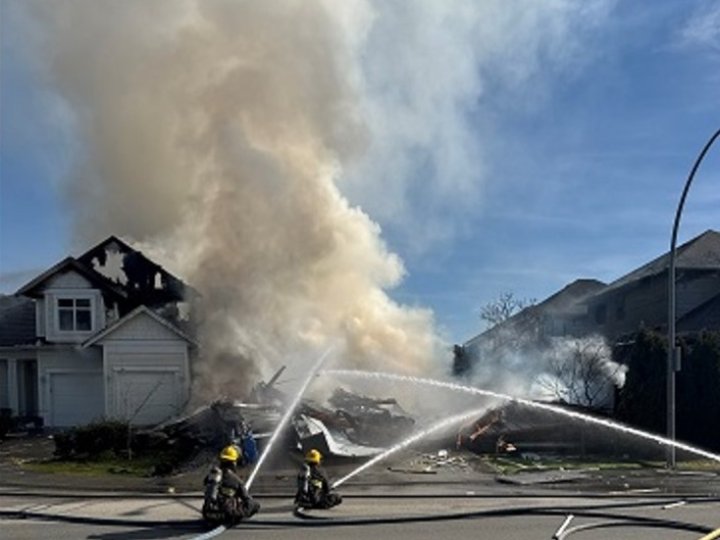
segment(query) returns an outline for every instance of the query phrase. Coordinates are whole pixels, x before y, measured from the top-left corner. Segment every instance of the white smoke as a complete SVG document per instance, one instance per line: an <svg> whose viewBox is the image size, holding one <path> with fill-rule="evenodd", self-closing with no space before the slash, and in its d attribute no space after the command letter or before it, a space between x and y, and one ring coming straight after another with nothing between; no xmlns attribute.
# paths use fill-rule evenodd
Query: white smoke
<svg viewBox="0 0 720 540"><path fill-rule="evenodd" d="M473 357L472 380L474 385L484 388L492 388L512 395L537 399L557 401L592 407L607 407L612 404L614 388L623 388L628 367L613 361L612 350L605 338L599 335L590 335L582 337L543 337L538 325L541 321L532 319L527 325L500 324L489 332L486 339L480 339L471 351Z"/></svg>
<svg viewBox="0 0 720 540"><path fill-rule="evenodd" d="M552 339L548 348L543 351L541 364L543 371L534 381L535 392L544 397L555 400L562 400L570 403L594 407L607 407L612 403L614 388L623 388L628 367L613 361L611 348L603 336L591 335L580 338L566 337Z"/></svg>
<svg viewBox="0 0 720 540"><path fill-rule="evenodd" d="M531 1L447 2L322 1L242 2L217 0L125 1L64 0L18 4L33 20L41 40L38 50L47 69L49 86L66 101L80 145L76 163L65 184L66 199L72 203L77 237L89 242L113 233L133 239L202 293L202 360L198 373L202 391L211 395L248 384L308 349L320 350L340 340L342 362L361 367L421 374L446 368L430 310L399 305L386 293L402 280L405 270L401 260L387 248L369 211L384 223L409 222L419 243L450 233L441 215L462 196L471 202L485 178L480 145L474 141L490 129L477 107L489 86L522 98L521 89L547 65L566 65L578 58L579 36L605 13L608 2Z"/></svg>

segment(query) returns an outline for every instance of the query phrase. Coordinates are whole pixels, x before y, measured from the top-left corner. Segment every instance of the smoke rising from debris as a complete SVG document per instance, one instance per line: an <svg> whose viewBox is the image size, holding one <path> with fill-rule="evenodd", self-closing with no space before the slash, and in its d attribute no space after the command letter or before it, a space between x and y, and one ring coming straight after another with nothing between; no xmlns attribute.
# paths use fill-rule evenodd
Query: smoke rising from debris
<svg viewBox="0 0 720 540"><path fill-rule="evenodd" d="M137 241L144 251L201 291L202 345L198 390L206 396L235 393L258 376L266 377L293 355L322 350L331 342L341 342L342 365L427 374L444 367L438 357L442 347L429 310L399 305L385 293L403 279L403 263L383 242L380 226L366 212L377 214L386 224L409 214L420 235L430 237L445 229L438 216L458 203L447 194L460 192L469 200L478 193L482 173L466 115L483 93L482 70L495 73L506 88L520 86L538 72L541 58L559 58L564 63L574 50L568 36L573 25L584 26L605 2L584 3L581 9L560 2L522 2L510 9L505 2L409 3L405 14L383 2L57 1L25 4L41 43L37 48L47 66L50 86L62 96L72 112L72 129L80 141L78 160L66 183L66 197L72 204L77 234L86 243L113 233ZM427 214L413 220L409 207L426 208ZM410 178L423 177L427 180L422 190ZM421 176L417 163L428 165Z"/></svg>
<svg viewBox="0 0 720 540"><path fill-rule="evenodd" d="M489 336L484 342L476 344L470 353L475 359L470 379L474 385L484 388L493 387L509 394L543 400L559 401L591 407L603 407L611 403L614 389L624 387L627 367L612 360L612 351L605 338L599 335L590 335L583 337L554 337L539 339L539 321L531 318L524 325L502 324L491 330Z"/></svg>

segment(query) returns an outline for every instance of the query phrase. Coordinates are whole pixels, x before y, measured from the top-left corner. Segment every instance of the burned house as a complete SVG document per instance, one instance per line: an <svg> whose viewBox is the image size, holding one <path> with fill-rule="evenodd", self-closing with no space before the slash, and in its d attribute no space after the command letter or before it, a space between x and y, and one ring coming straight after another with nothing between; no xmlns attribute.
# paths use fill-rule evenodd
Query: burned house
<svg viewBox="0 0 720 540"><path fill-rule="evenodd" d="M19 289L14 295L0 298L0 408L14 416L33 418L47 426L60 427L74 426L103 418L117 418L139 425L156 423L181 412L189 396L190 380L190 358L195 344L188 327L186 302L194 293L180 280L118 238L112 236L78 257L67 257Z"/></svg>

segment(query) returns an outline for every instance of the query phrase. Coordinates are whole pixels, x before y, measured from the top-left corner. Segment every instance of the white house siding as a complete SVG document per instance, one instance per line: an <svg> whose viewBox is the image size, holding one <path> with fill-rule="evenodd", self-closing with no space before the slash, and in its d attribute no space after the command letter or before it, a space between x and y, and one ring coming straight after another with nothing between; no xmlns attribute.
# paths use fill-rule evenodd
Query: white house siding
<svg viewBox="0 0 720 540"><path fill-rule="evenodd" d="M176 333L156 320L146 313L139 313L138 315L127 321L108 335L102 341L122 342L123 341L138 341L181 343L187 343Z"/></svg>
<svg viewBox="0 0 720 540"><path fill-rule="evenodd" d="M56 274L48 279L46 285L45 289L85 289L92 288L92 285L90 281L79 273L72 271L65 272Z"/></svg>
<svg viewBox="0 0 720 540"><path fill-rule="evenodd" d="M107 385L106 406L109 415L139 425L155 424L179 414L187 401L189 393L189 366L187 341L145 313L140 313L99 341L104 350L104 367Z"/></svg>
<svg viewBox="0 0 720 540"><path fill-rule="evenodd" d="M61 348L40 349L37 354L39 381L39 414L44 418L46 426L63 427L85 424L105 417L104 388L102 365L102 354L100 348L96 347L80 350L73 347Z"/></svg>

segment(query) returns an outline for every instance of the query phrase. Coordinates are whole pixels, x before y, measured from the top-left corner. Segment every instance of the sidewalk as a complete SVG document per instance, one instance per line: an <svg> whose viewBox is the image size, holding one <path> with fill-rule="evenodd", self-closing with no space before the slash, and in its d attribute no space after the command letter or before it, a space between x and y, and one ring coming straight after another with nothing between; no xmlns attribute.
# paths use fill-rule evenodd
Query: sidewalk
<svg viewBox="0 0 720 540"><path fill-rule="evenodd" d="M541 497L454 497L449 499L398 494L392 498L374 497L347 497L341 506L328 510L314 510L295 515L291 498L257 497L262 506L261 512L249 521L256 525L317 525L319 520L332 519L334 523L413 520L425 520L483 513L497 514L534 509L563 509L634 504L623 498L602 499L577 497L569 498ZM38 518L110 525L165 526L202 527L200 516L202 497L131 496L107 498L58 498L48 497L32 499L15 496L0 490L0 516ZM636 501L659 507L668 503L669 499L641 498Z"/></svg>

